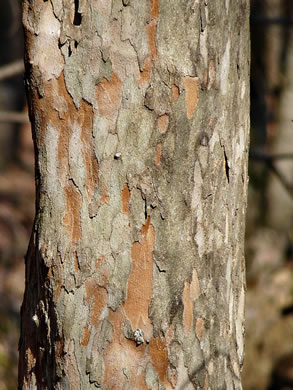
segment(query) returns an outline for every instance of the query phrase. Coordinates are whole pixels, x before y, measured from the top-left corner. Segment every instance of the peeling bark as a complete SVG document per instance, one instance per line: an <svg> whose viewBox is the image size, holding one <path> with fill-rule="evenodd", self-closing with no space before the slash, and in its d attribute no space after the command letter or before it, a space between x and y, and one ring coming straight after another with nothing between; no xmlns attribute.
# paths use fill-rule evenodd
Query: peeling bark
<svg viewBox="0 0 293 390"><path fill-rule="evenodd" d="M155 0L146 1L24 0L23 14L26 42L26 79L36 156L37 214L26 261L26 287L22 311L22 327L20 345L19 389L241 389L240 373L243 360L243 324L245 279L243 247L247 189L247 168L249 113L249 53L248 0L214 2Z"/></svg>

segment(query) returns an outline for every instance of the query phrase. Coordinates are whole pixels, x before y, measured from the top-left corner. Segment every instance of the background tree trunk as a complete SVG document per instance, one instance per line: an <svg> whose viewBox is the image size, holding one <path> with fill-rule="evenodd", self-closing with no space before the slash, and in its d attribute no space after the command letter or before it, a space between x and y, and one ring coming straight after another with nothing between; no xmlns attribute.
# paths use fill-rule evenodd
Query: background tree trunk
<svg viewBox="0 0 293 390"><path fill-rule="evenodd" d="M26 288L22 312L22 331L20 345L19 388L29 389L241 389L240 374L243 356L244 268L243 244L247 186L247 163L249 116L249 53L248 0L228 1L116 1L25 0L24 5L24 22L26 38L26 70L36 155L37 207L36 220L26 260Z"/></svg>

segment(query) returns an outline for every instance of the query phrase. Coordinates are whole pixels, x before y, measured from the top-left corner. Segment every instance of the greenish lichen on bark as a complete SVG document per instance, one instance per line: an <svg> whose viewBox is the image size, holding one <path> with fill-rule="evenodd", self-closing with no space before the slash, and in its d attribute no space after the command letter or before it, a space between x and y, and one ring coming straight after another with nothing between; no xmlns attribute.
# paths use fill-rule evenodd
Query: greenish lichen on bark
<svg viewBox="0 0 293 390"><path fill-rule="evenodd" d="M244 271L243 241L246 203L249 112L249 49L248 0L234 2L174 1L169 0L129 1L25 0L23 17L26 36L26 67L28 91L36 152L37 198L37 216L26 261L26 289L22 311L22 332L20 346L19 388L28 389L202 389L241 389L240 373L243 356Z"/></svg>

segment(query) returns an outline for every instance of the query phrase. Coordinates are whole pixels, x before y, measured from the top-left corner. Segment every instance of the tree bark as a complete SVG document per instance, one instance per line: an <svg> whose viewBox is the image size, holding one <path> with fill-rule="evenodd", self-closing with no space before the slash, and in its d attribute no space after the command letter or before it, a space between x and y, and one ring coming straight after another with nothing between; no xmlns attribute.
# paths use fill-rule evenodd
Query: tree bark
<svg viewBox="0 0 293 390"><path fill-rule="evenodd" d="M36 155L37 210L35 224L26 260L26 287L22 312L22 326L20 348L19 389L241 389L240 371L243 359L243 327L245 282L243 249L247 186L247 168L249 113L249 0L228 1L190 1L152 0L148 1L24 0L24 15L27 84Z"/></svg>

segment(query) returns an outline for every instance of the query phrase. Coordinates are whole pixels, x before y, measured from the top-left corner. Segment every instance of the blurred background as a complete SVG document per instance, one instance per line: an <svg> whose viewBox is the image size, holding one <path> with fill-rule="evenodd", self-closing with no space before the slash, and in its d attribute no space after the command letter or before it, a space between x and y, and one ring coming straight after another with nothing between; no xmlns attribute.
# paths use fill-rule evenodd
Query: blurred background
<svg viewBox="0 0 293 390"><path fill-rule="evenodd" d="M246 356L242 375L244 390L293 390L293 0L251 0L251 40L252 50L251 73L251 142L249 168L250 176L246 242L247 280L246 316ZM13 390L17 388L17 374L19 327L19 312L24 290L24 256L27 248L34 217L34 158L30 127L28 120L23 79L23 41L21 21L21 0L0 0L0 238L0 390Z"/></svg>
<svg viewBox="0 0 293 390"><path fill-rule="evenodd" d="M246 310L246 353L243 374L244 390L286 390L293 389L293 0L251 0L251 138L249 168L250 175L246 238L247 287Z"/></svg>

